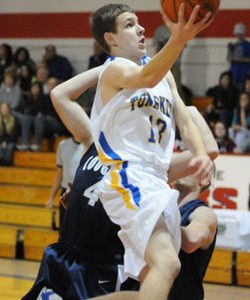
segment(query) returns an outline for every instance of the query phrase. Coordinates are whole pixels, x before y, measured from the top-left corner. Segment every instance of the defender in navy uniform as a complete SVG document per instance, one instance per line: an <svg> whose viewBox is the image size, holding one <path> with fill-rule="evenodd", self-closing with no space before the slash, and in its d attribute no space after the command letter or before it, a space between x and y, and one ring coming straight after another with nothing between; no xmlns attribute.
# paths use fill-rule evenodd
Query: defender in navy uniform
<svg viewBox="0 0 250 300"><path fill-rule="evenodd" d="M174 187L180 191L180 208L182 232L182 248L179 254L180 261L182 266L180 272L175 280L171 291L167 300L200 300L204 299L203 279L205 275L208 265L215 247L217 226L217 219L215 214L211 208L206 205L203 201L197 198L201 192L201 188L190 178L183 178L174 183Z"/></svg>
<svg viewBox="0 0 250 300"><path fill-rule="evenodd" d="M86 299L93 296L103 295L118 290L132 290L138 288L138 283L130 279L121 284L125 280L122 276L122 265L123 247L117 236L118 227L111 222L105 212L95 192L96 185L105 173L107 169L100 164L97 156L97 152L92 142L88 118L82 109L75 101L87 88L96 83L99 72L99 67L81 74L62 84L55 89L51 95L53 103L59 115L67 127L76 138L84 144L85 153L77 170L70 195L68 200L69 205L62 226L58 243L49 245L45 250L38 275L33 287L23 300L43 299ZM191 153L185 152L174 158L169 173L169 178L171 182L182 176L187 176L192 173L195 166L189 166ZM213 160L217 155L217 147L209 135L208 142L204 141L209 155ZM194 120L199 115L195 109L191 107L190 113ZM207 132L201 135L206 138Z"/></svg>
<svg viewBox="0 0 250 300"><path fill-rule="evenodd" d="M92 144L82 158L79 167L78 167L68 200L69 204L63 222L58 243L50 245L46 248L44 254L37 279L32 289L23 299L37 299L40 293L40 299L48 299L41 295L50 295L50 300L55 293L63 299L68 300L87 299L87 298L112 292L116 290L125 289L132 290L138 288L139 283L133 280L128 280L125 284L120 286L119 277L119 265L122 265L122 259L124 250L122 244L117 236L119 227L111 222L104 210L100 201L95 193L96 185L108 169L100 164L95 146Z"/></svg>

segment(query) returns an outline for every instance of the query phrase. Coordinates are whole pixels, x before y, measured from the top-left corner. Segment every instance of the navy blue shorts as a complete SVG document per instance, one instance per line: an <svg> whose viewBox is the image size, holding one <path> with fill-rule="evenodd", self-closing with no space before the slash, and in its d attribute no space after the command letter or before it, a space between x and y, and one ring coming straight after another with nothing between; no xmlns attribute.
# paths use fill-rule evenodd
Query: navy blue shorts
<svg viewBox="0 0 250 300"><path fill-rule="evenodd" d="M95 263L78 258L71 258L65 251L61 251L59 242L48 246L45 249L36 281L31 289L21 300L36 300L44 286L45 287L52 290L64 300L80 300L107 294L119 290L139 290L139 282L131 279L127 280L119 286L118 277L118 266L117 262L110 263L112 262L105 263L101 262ZM47 297L41 297L41 299L49 299L49 292Z"/></svg>

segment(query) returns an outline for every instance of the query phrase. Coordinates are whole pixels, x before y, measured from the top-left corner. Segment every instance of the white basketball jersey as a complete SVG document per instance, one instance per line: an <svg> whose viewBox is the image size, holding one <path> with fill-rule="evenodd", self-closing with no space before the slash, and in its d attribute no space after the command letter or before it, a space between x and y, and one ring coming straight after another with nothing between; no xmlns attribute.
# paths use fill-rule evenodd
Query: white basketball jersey
<svg viewBox="0 0 250 300"><path fill-rule="evenodd" d="M109 58L105 63L100 73L95 97L91 115L91 126L95 144L98 150L99 156L103 163L109 165L124 161L135 163L142 163L152 165L163 170L167 171L171 160L174 146L175 134L175 125L173 113L173 100L169 85L165 78L153 88L145 88L134 90L123 89L119 92L104 106L101 96L101 88L103 72L113 60L122 60L131 65L137 65L128 59L118 58Z"/></svg>

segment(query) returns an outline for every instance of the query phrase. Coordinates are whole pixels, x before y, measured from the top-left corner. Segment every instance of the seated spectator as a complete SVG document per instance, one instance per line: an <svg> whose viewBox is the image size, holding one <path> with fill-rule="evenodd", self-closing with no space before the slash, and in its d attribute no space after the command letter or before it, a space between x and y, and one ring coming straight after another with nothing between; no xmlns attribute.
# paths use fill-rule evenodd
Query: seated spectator
<svg viewBox="0 0 250 300"><path fill-rule="evenodd" d="M212 106L208 107L207 112L209 114L213 113L217 115L217 119L225 124L227 128L231 125L232 120L233 110L236 107L238 94L238 89L233 85L232 78L230 72L226 71L221 74L219 80L219 84L213 88L209 88L206 93L206 96L213 98ZM205 113L205 119L206 117L206 111Z"/></svg>
<svg viewBox="0 0 250 300"><path fill-rule="evenodd" d="M29 150L29 144L32 131L34 127L35 141L36 145L40 139L39 124L39 116L43 113L44 105L44 97L42 87L39 82L33 82L31 88L29 96L24 97L22 104L20 108L20 112L22 113L21 122L21 126L22 144L17 146L17 149L21 151L25 151Z"/></svg>
<svg viewBox="0 0 250 300"><path fill-rule="evenodd" d="M68 132L58 116L51 101L49 93L44 96L44 103L43 114L39 114L36 119L35 126L35 132L39 133L36 139L35 140L35 144L31 145L30 149L34 151L38 151L41 149L41 145L43 137L45 136L49 137L53 137L55 134L60 135L68 135ZM48 92L50 93L55 86L59 83L57 79L52 77L53 78L49 78L48 83Z"/></svg>
<svg viewBox="0 0 250 300"><path fill-rule="evenodd" d="M15 147L17 139L17 125L15 116L12 114L8 103L3 101L0 105L0 165L4 165L8 166L12 164L13 160L13 154Z"/></svg>
<svg viewBox="0 0 250 300"><path fill-rule="evenodd" d="M48 69L49 78L50 77L55 77L59 80L64 81L72 77L73 73L73 69L68 59L65 57L57 54L55 45L50 44L45 47L45 54L43 60L46 65Z"/></svg>
<svg viewBox="0 0 250 300"><path fill-rule="evenodd" d="M30 91L31 87L32 78L32 73L27 65L23 65L20 67L19 80L19 86L23 94L27 96Z"/></svg>
<svg viewBox="0 0 250 300"><path fill-rule="evenodd" d="M244 85L244 87L243 92L247 93L249 96L250 98L250 76L249 74L246 78Z"/></svg>
<svg viewBox="0 0 250 300"><path fill-rule="evenodd" d="M229 137L234 141L238 148L242 149L246 140L250 137L250 99L247 93L241 93L239 100L239 103L235 111L234 110L234 115L233 119L232 126L229 130Z"/></svg>
<svg viewBox="0 0 250 300"><path fill-rule="evenodd" d="M17 70L18 75L22 66L25 65L28 67L32 75L35 75L36 71L36 65L34 61L30 58L30 55L28 51L25 47L19 47L16 51L14 55L14 64Z"/></svg>
<svg viewBox="0 0 250 300"><path fill-rule="evenodd" d="M95 40L93 44L93 49L94 53L93 55L89 57L88 65L88 69L92 69L93 68L101 65L106 61L107 57L107 55L99 44L98 44Z"/></svg>
<svg viewBox="0 0 250 300"><path fill-rule="evenodd" d="M218 116L212 104L209 104L206 108L203 115L204 117L204 118L212 131L213 131L215 126L216 122L218 122Z"/></svg>
<svg viewBox="0 0 250 300"><path fill-rule="evenodd" d="M16 82L17 82L17 76L13 69L6 69L4 76L4 81L1 86L0 91L0 102L7 102L9 105L12 111L17 109L21 102L22 98L22 94L20 89Z"/></svg>
<svg viewBox="0 0 250 300"><path fill-rule="evenodd" d="M234 25L234 34L237 39L238 40L234 43L229 43L228 48L228 60L231 64L231 70L234 82L239 89L242 89L247 75L249 74L250 68L250 43L246 39L246 27L243 23L239 23Z"/></svg>
<svg viewBox="0 0 250 300"><path fill-rule="evenodd" d="M224 123L220 122L217 122L215 125L214 130L214 134L219 150L220 153L230 153L237 152L235 148L236 148L236 145L233 140L232 140L228 137L228 133Z"/></svg>
<svg viewBox="0 0 250 300"><path fill-rule="evenodd" d="M3 81L4 79L4 76L5 70L11 66L13 61L12 49L10 45L6 44L2 44L1 46L0 44L0 85Z"/></svg>
<svg viewBox="0 0 250 300"><path fill-rule="evenodd" d="M171 36L171 32L170 31L165 24L163 24L156 28L153 38L153 46L156 54L157 53L158 53L166 43L167 43ZM173 73L179 94L180 94L186 105L190 105L191 103L187 101L186 103L186 100L184 92L183 94L182 85L181 64L181 59L182 55L182 51L179 56L172 66L171 71Z"/></svg>
<svg viewBox="0 0 250 300"><path fill-rule="evenodd" d="M43 94L48 94L48 70L45 65L41 64L37 67L36 77L36 81L40 83L42 86L43 90Z"/></svg>

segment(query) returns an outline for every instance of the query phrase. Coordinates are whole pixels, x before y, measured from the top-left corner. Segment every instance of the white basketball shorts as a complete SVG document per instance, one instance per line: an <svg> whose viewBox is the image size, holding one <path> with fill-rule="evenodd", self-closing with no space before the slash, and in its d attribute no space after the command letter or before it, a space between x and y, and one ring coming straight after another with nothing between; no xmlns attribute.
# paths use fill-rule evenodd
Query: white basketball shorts
<svg viewBox="0 0 250 300"><path fill-rule="evenodd" d="M158 220L163 215L165 220L166 226L172 237L173 243L177 253L179 252L181 243L180 220L180 215L177 203L179 192L170 188L167 182L167 174L145 165L136 165L125 162L121 162L111 167L111 170L105 176L98 186L100 198L106 211L110 218L115 224L119 225L121 229L118 234L125 248L124 263L125 274L130 277L138 280L138 277L141 271L146 264L144 257L147 244Z"/></svg>

